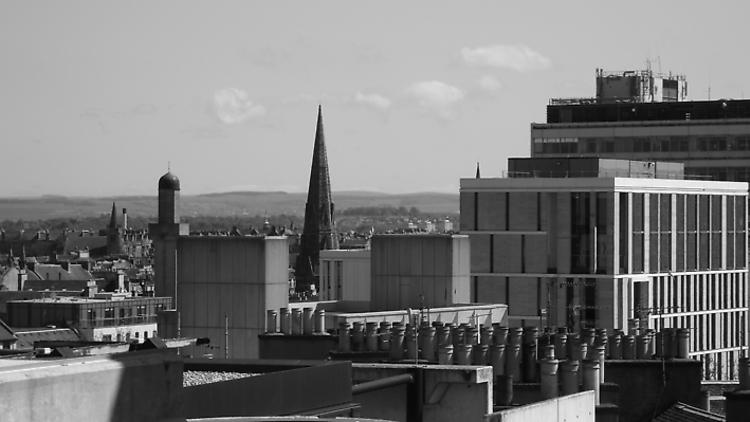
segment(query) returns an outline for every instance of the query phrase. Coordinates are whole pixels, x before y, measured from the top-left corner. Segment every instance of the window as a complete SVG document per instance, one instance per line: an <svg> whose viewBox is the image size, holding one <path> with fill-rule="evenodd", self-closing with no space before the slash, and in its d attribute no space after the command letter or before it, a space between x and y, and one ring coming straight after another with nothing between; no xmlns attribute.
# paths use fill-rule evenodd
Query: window
<svg viewBox="0 0 750 422"><path fill-rule="evenodd" d="M145 316L146 314L146 306L144 305L141 305L137 306L137 313L136 315L140 317L141 316Z"/></svg>
<svg viewBox="0 0 750 422"><path fill-rule="evenodd" d="M102 341L105 342L111 342L112 340L112 336L108 334L109 335L103 335L102 337Z"/></svg>
<svg viewBox="0 0 750 422"><path fill-rule="evenodd" d="M105 320L114 320L115 317L114 310L113 308L105 308L104 315Z"/></svg>

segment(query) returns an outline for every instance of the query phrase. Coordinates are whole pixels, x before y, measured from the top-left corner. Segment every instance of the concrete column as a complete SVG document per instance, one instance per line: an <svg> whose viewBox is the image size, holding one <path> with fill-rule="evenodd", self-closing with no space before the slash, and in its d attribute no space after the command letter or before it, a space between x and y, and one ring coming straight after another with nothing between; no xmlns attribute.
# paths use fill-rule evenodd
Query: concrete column
<svg viewBox="0 0 750 422"><path fill-rule="evenodd" d="M289 335L292 333L291 326L291 310L288 308L280 308L280 330L282 334Z"/></svg>
<svg viewBox="0 0 750 422"><path fill-rule="evenodd" d="M431 326L421 327L419 331L420 355L421 358L430 361L436 361L437 344L436 333L436 328Z"/></svg>
<svg viewBox="0 0 750 422"><path fill-rule="evenodd" d="M595 392L595 404L600 405L600 374L599 376L600 367L599 362L590 360L583 361L583 390L588 391L590 390Z"/></svg>
<svg viewBox="0 0 750 422"><path fill-rule="evenodd" d="M364 337L364 322L354 322L352 330L352 345L354 351L360 352L365 350Z"/></svg>
<svg viewBox="0 0 750 422"><path fill-rule="evenodd" d="M575 333L570 333L567 337L567 357L570 359L577 359L577 355L576 355L578 347L580 343L580 335Z"/></svg>
<svg viewBox="0 0 750 422"><path fill-rule="evenodd" d="M626 360L632 360L636 358L635 349L635 337L632 335L627 335L623 337L622 352L622 358Z"/></svg>
<svg viewBox="0 0 750 422"><path fill-rule="evenodd" d="M495 398L497 405L502 406L509 406L512 404L513 394L513 380L512 376L506 375L500 375L496 377L497 387L497 394Z"/></svg>
<svg viewBox="0 0 750 422"><path fill-rule="evenodd" d="M313 332L314 327L313 314L313 308L307 307L303 309L302 321L303 333L310 336Z"/></svg>
<svg viewBox="0 0 750 422"><path fill-rule="evenodd" d="M314 332L318 334L326 334L325 321L325 310L320 309L316 309L314 313Z"/></svg>
<svg viewBox="0 0 750 422"><path fill-rule="evenodd" d="M490 346L493 344L494 336L494 329L491 327L486 326L482 326L480 329L480 343L483 344Z"/></svg>
<svg viewBox="0 0 750 422"><path fill-rule="evenodd" d="M677 343L676 352L676 358L683 359L687 359L689 355L689 350L690 334L689 330L685 329L678 329L676 335L676 345Z"/></svg>
<svg viewBox="0 0 750 422"><path fill-rule="evenodd" d="M454 358L453 353L453 344L444 344L439 346L439 350L438 354L439 356L438 360L440 365L453 365Z"/></svg>
<svg viewBox="0 0 750 422"><path fill-rule="evenodd" d="M417 360L418 356L417 334L416 327L412 325L407 325L405 334L406 352L406 359L411 360Z"/></svg>
<svg viewBox="0 0 750 422"><path fill-rule="evenodd" d="M276 332L277 322L277 311L273 310L268 310L267 312L267 316L266 325L267 323L266 332L269 333L274 333Z"/></svg>
<svg viewBox="0 0 750 422"><path fill-rule="evenodd" d="M464 344L464 342L465 332L463 327L456 327L452 329L452 343L454 347L454 354L458 345Z"/></svg>
<svg viewBox="0 0 750 422"><path fill-rule="evenodd" d="M568 360L561 363L560 368L562 380L562 395L568 395L577 393L579 389L579 369L580 365L578 360Z"/></svg>
<svg viewBox="0 0 750 422"><path fill-rule="evenodd" d="M391 329L391 334L389 355L389 359L398 361L403 360L404 350L404 340L406 328L401 325L394 325Z"/></svg>
<svg viewBox="0 0 750 422"><path fill-rule="evenodd" d="M479 344L479 330L475 327L469 327L469 328L465 330L465 343L468 344L475 345Z"/></svg>
<svg viewBox="0 0 750 422"><path fill-rule="evenodd" d="M574 352L568 358L582 362L586 360L588 349L588 345L585 343L580 343L574 348ZM578 374L578 382L580 385L583 381L583 371L579 369Z"/></svg>
<svg viewBox="0 0 750 422"><path fill-rule="evenodd" d="M615 360L622 359L622 350L621 337L617 334L613 334L609 339L609 358Z"/></svg>
<svg viewBox="0 0 750 422"><path fill-rule="evenodd" d="M560 328L554 337L555 353L557 359L562 360L567 359L567 342L568 336L566 328Z"/></svg>
<svg viewBox="0 0 750 422"><path fill-rule="evenodd" d="M298 335L302 334L302 310L298 308L294 308L292 311L292 335Z"/></svg>
<svg viewBox="0 0 750 422"><path fill-rule="evenodd" d="M484 344L479 344L477 345L473 345L473 351L472 364L480 366L487 366L489 361L489 346Z"/></svg>
<svg viewBox="0 0 750 422"><path fill-rule="evenodd" d="M509 331L508 327L495 327L494 331L494 335L493 344L496 345L503 345L507 344Z"/></svg>
<svg viewBox="0 0 750 422"><path fill-rule="evenodd" d="M504 344L498 345L496 344L491 347L491 364L493 367L493 372L495 376L501 375L505 375L505 350L506 346Z"/></svg>
<svg viewBox="0 0 750 422"><path fill-rule="evenodd" d="M649 353L648 335L644 334L636 336L636 346L635 344L636 352L635 354L637 359L649 359L650 357Z"/></svg>
<svg viewBox="0 0 750 422"><path fill-rule="evenodd" d="M523 367L523 382L530 383L536 382L536 361L537 353L536 346L534 343L524 344L523 349L522 365Z"/></svg>
<svg viewBox="0 0 750 422"><path fill-rule="evenodd" d="M378 330L378 351L389 351L390 347L390 336L391 324L385 321L380 323Z"/></svg>
<svg viewBox="0 0 750 422"><path fill-rule="evenodd" d="M373 352L378 350L378 335L377 337L378 324L375 322L367 322L365 326L365 350L369 352Z"/></svg>
<svg viewBox="0 0 750 422"><path fill-rule="evenodd" d="M473 345L469 344L462 344L455 348L454 349L454 353L457 365L472 365L472 359L471 361L472 355Z"/></svg>
<svg viewBox="0 0 750 422"><path fill-rule="evenodd" d="M541 390L542 400L554 398L558 396L558 360L545 358L540 362L541 382Z"/></svg>
<svg viewBox="0 0 750 422"><path fill-rule="evenodd" d="M509 329L508 340L508 344L514 344L521 345L522 343L522 339L523 329L519 327L515 327L517 328L511 328Z"/></svg>
<svg viewBox="0 0 750 422"><path fill-rule="evenodd" d="M522 382L521 373L520 361L521 359L521 346L518 344L512 344L507 346L506 347L506 361L505 374L512 376L514 382Z"/></svg>
<svg viewBox="0 0 750 422"><path fill-rule="evenodd" d="M599 374L600 376L600 383L604 383L604 377L605 355L605 348L602 344L598 346L595 346L594 351L595 349L594 356L594 360L598 362L600 366Z"/></svg>
<svg viewBox="0 0 750 422"><path fill-rule="evenodd" d="M339 325L338 334L339 346L338 350L342 352L347 352L351 350L350 335L350 331L349 324L345 322L340 322Z"/></svg>
<svg viewBox="0 0 750 422"><path fill-rule="evenodd" d="M438 346L448 344L452 345L451 332L451 327L447 326L440 326L436 328L436 342Z"/></svg>

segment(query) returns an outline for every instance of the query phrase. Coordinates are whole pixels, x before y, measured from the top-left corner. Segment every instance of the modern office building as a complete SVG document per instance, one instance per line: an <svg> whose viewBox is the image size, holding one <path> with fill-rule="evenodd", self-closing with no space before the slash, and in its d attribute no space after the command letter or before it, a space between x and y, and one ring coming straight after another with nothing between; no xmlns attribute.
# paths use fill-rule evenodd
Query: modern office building
<svg viewBox="0 0 750 422"><path fill-rule="evenodd" d="M708 378L728 379L739 355L747 349L748 288L747 269L747 183L679 179L681 164L595 159L509 159L510 178L476 178L460 180L461 232L471 238L472 301L486 303L508 303L510 326L535 325L577 328L592 327L627 330L629 320L638 319L643 327L691 327L691 356L703 360Z"/></svg>
<svg viewBox="0 0 750 422"><path fill-rule="evenodd" d="M684 77L654 74L650 71L630 72L605 72L597 70L597 96L590 98L552 98L547 107L547 122L531 124L531 157L595 157L650 161L684 162L686 174L691 178L746 182L750 181L750 100L723 99L700 101L686 101L687 83Z"/></svg>

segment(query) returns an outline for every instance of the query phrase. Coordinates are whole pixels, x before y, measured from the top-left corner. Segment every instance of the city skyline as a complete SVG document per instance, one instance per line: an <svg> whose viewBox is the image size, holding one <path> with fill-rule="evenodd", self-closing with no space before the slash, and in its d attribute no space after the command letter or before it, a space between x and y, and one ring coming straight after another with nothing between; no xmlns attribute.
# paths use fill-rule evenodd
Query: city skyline
<svg viewBox="0 0 750 422"><path fill-rule="evenodd" d="M722 2L716 5L669 2L635 2L626 7L589 2L520 4L483 4L417 3L386 7L382 4L317 3L177 2L110 4L76 1L62 4L8 3L0 7L0 51L4 56L0 84L0 134L7 157L0 174L6 182L0 189L0 198L51 195L80 196L156 195L155 180L170 166L185 184L185 195L242 190L306 192L317 105L323 106L332 191L366 190L397 194L428 191L458 193L459 178L472 176L479 160L484 177L501 177L507 157L529 156L529 123L544 122L548 98L594 96L594 69L629 70L646 68L687 75L690 99L720 98L741 98L750 92L743 70L750 64L750 53L731 48L745 38L743 19L750 10L744 2Z"/></svg>

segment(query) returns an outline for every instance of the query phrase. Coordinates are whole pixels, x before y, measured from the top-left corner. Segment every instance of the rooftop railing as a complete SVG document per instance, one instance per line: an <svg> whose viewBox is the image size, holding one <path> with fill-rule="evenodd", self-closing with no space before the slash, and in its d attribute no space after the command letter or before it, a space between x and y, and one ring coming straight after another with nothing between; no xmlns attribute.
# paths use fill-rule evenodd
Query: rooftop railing
<svg viewBox="0 0 750 422"><path fill-rule="evenodd" d="M617 178L636 178L659 179L684 180L715 180L711 175L701 175L677 173L663 173L624 171L543 171L531 171L527 172L517 171L504 171L502 178Z"/></svg>

